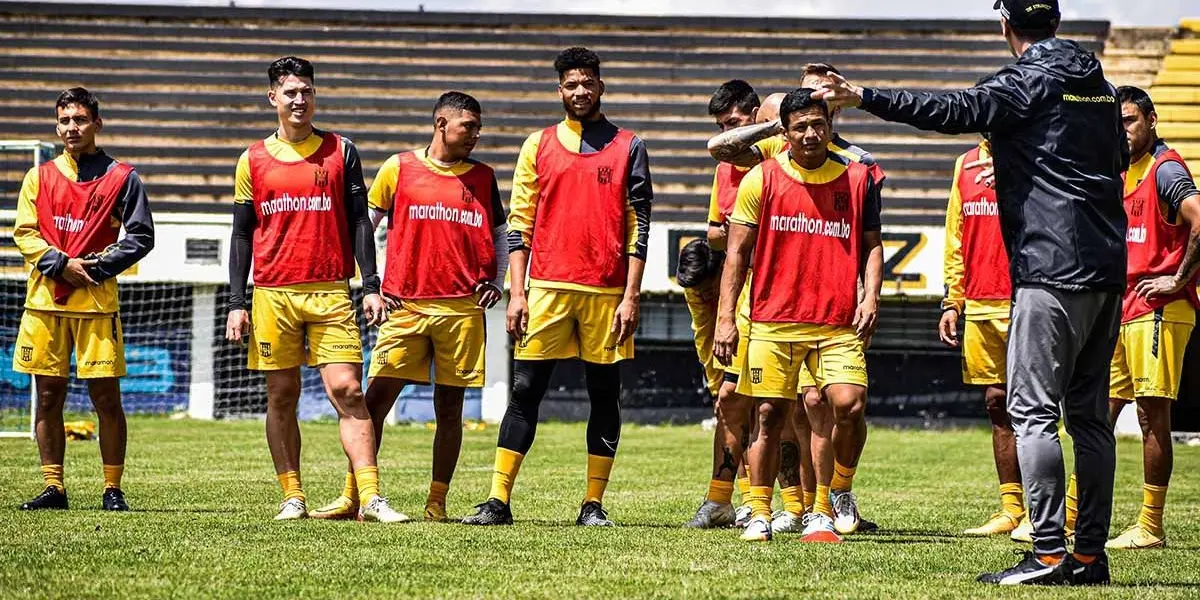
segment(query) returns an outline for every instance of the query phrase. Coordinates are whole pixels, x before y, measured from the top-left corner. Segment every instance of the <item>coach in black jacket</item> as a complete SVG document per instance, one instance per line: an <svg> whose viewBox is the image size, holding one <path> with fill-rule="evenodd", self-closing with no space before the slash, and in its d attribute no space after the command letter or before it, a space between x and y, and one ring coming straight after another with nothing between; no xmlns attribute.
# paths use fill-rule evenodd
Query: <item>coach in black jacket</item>
<svg viewBox="0 0 1200 600"><path fill-rule="evenodd" d="M1034 529L1034 551L1009 570L981 575L979 581L1003 584L1108 583L1108 562L1103 550L1111 515L1115 446L1107 414L1109 366L1117 338L1126 267L1122 172L1128 167L1129 156L1115 89L1106 81L1099 61L1074 42L1053 37L1061 18L1057 0L998 0L1004 35L1017 61L968 90L941 94L862 88L840 79L815 95L836 104L857 106L884 119L951 134L985 132L991 136L1003 237L1010 257L1014 292L1008 351L1008 407L1017 436L1018 454ZM1064 468L1057 430L1061 410L1066 410L1067 427L1074 440L1080 501L1075 554L1067 555L1064 528Z"/></svg>

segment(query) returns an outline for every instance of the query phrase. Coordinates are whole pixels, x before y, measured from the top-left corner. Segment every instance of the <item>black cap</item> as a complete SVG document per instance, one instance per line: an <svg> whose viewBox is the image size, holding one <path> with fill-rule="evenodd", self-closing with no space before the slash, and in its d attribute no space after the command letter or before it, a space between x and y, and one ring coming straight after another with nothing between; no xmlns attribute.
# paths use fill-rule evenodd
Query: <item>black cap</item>
<svg viewBox="0 0 1200 600"><path fill-rule="evenodd" d="M1013 27L1046 27L1051 25L1053 21L1061 18L1058 0L996 0L992 9L1001 10L1001 14Z"/></svg>

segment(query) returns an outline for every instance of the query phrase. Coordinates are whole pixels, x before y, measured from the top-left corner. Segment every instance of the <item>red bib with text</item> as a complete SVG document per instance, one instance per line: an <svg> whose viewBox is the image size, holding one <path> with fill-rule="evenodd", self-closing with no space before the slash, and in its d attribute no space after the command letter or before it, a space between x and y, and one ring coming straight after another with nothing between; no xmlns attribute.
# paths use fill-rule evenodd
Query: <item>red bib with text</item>
<svg viewBox="0 0 1200 600"><path fill-rule="evenodd" d="M995 190L975 181L980 168L968 170L964 169L959 173L957 184L961 199L962 247L964 266L964 293L967 300L1010 300L1012 295L1009 260L1002 236ZM976 147L967 153L962 161L964 165L979 160L980 148Z"/></svg>
<svg viewBox="0 0 1200 600"><path fill-rule="evenodd" d="M262 140L249 148L249 162L253 192L253 202L258 222L254 235L254 262L253 277L255 286L272 287L314 282L346 280L354 275L354 260L344 194L344 161L341 138L333 133L324 133L321 146L309 157L296 161L283 161L272 156Z"/></svg>
<svg viewBox="0 0 1200 600"><path fill-rule="evenodd" d="M77 182L67 178L52 161L39 166L38 176L39 186L36 202L39 231L46 243L72 258L81 258L93 253L98 253L117 241L121 225L120 218L115 218L114 211L117 201L133 168L126 163L116 163L103 176L88 182ZM59 304L65 304L75 287L63 280L54 280L54 301Z"/></svg>
<svg viewBox="0 0 1200 600"><path fill-rule="evenodd" d="M1127 272L1127 286L1123 300L1122 323L1154 311L1176 300L1186 299L1195 307L1200 307L1200 300L1197 296L1197 280L1195 276L1176 294L1156 297L1150 300L1136 296L1135 287L1143 278L1176 274L1182 262L1189 234L1189 228L1181 223L1175 224L1168 222L1157 191L1156 178L1157 170L1164 162L1175 161L1187 168L1181 156L1175 150L1168 150L1157 157L1146 176L1123 200L1128 221L1127 236L1128 261Z"/></svg>
<svg viewBox="0 0 1200 600"><path fill-rule="evenodd" d="M716 170L716 186L718 206L721 218L720 223L725 223L733 211L741 181L750 170L740 169L729 163L720 162Z"/></svg>
<svg viewBox="0 0 1200 600"><path fill-rule="evenodd" d="M462 175L457 176L432 172L415 152L399 155L399 172L388 226L386 267L382 290L391 297L404 299L458 298L472 295L478 283L491 281L496 275L496 260L492 237L493 224L491 220L493 169L478 163Z"/></svg>
<svg viewBox="0 0 1200 600"><path fill-rule="evenodd" d="M845 172L831 182L819 184L801 183L787 173L777 160L762 162L763 189L751 289L751 320L758 322L806 323L820 325L851 326L857 304L857 283L862 255L862 220L870 170L859 163L849 162Z"/></svg>
<svg viewBox="0 0 1200 600"><path fill-rule="evenodd" d="M627 188L629 157L633 134L621 129L612 141L599 152L584 154L568 151L558 139L555 125L542 132L536 159L536 168L539 191L531 253L530 277L536 279L607 288L625 288L627 267Z"/></svg>

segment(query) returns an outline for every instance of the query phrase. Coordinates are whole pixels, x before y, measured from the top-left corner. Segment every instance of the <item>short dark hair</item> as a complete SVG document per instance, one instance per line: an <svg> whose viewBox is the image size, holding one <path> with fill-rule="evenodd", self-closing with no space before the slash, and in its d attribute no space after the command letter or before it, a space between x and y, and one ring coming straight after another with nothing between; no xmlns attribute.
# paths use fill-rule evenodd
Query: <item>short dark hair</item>
<svg viewBox="0 0 1200 600"><path fill-rule="evenodd" d="M1059 24L1059 19L1053 19L1050 23L1042 25L1032 26L1018 26L1009 20L1009 26L1016 35L1021 39L1035 42L1055 37Z"/></svg>
<svg viewBox="0 0 1200 600"><path fill-rule="evenodd" d="M1156 112L1153 102L1149 94L1140 88L1126 85L1118 87L1117 90L1118 99L1121 104L1127 103L1131 103L1135 104L1143 115L1147 117L1152 113Z"/></svg>
<svg viewBox="0 0 1200 600"><path fill-rule="evenodd" d="M760 99L751 85L744 80L734 79L721 84L713 94L708 104L707 111L710 116L715 116L728 111L735 107L744 113L748 114L761 105Z"/></svg>
<svg viewBox="0 0 1200 600"><path fill-rule="evenodd" d="M833 74L841 75L841 73L834 65L827 63L809 63L802 68L801 78L803 78L811 75L820 76L827 76L832 73Z"/></svg>
<svg viewBox="0 0 1200 600"><path fill-rule="evenodd" d="M781 103L779 114L782 124L786 129L790 124L789 118L792 113L807 109L814 106L819 106L824 114L829 117L829 107L824 100L813 99L812 95L816 90L809 88L799 88L789 93L788 93Z"/></svg>
<svg viewBox="0 0 1200 600"><path fill-rule="evenodd" d="M482 115L482 109L480 104L477 99L470 95L459 91L449 91L442 94L438 99L433 109L434 117L440 111L444 109L451 109L461 111L467 111Z"/></svg>
<svg viewBox="0 0 1200 600"><path fill-rule="evenodd" d="M712 250L706 239L699 238L693 240L684 246L680 251L676 276L677 283L685 289L694 287L720 272L725 253Z"/></svg>
<svg viewBox="0 0 1200 600"><path fill-rule="evenodd" d="M567 71L578 69L590 69L596 77L600 77L600 60L597 54L586 48L582 47L570 47L559 53L554 62L554 68L561 79Z"/></svg>
<svg viewBox="0 0 1200 600"><path fill-rule="evenodd" d="M313 66L309 61L295 56L286 56L276 60L268 67L267 72L271 87L275 87L285 78L290 75L306 78L315 82L315 75Z"/></svg>
<svg viewBox="0 0 1200 600"><path fill-rule="evenodd" d="M99 102L95 95L85 88L81 87L75 87L63 91L58 97L56 103L56 110L68 107L70 105L78 105L87 108L92 119L100 119L100 111Z"/></svg>

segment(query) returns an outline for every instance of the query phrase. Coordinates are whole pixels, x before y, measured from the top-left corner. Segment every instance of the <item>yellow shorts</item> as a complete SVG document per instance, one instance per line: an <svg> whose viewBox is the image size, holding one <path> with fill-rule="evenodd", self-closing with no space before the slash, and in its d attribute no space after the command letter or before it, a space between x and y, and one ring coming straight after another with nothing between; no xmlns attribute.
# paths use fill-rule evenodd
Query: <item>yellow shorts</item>
<svg viewBox="0 0 1200 600"><path fill-rule="evenodd" d="M1003 385L1006 381L1006 358L1009 318L984 320L966 320L963 335L962 377L964 384L973 385Z"/></svg>
<svg viewBox="0 0 1200 600"><path fill-rule="evenodd" d="M118 313L90 315L26 309L22 316L13 357L13 367L15 371L28 374L69 378L71 354L74 350L76 361L76 376L81 379L90 379L124 377L126 368L122 326Z"/></svg>
<svg viewBox="0 0 1200 600"><path fill-rule="evenodd" d="M539 288L531 288L528 293L529 322L525 336L518 342L514 351L514 360L550 360L579 358L588 363L611 364L634 357L634 342L632 334L622 345L617 343L617 334L612 332L613 318L622 299L619 295L588 293Z"/></svg>
<svg viewBox="0 0 1200 600"><path fill-rule="evenodd" d="M483 312L467 315L426 315L404 308L391 312L388 319L380 328L369 370L369 377L385 377L429 384L431 365L434 372L433 380L436 384L460 387L483 387L485 380L485 320Z"/></svg>
<svg viewBox="0 0 1200 600"><path fill-rule="evenodd" d="M1110 398L1132 401L1139 397L1157 397L1177 399L1184 362L1184 354L1194 326L1194 313L1184 300L1186 310L1192 313L1191 322L1187 322L1186 314L1181 318L1163 320L1160 312L1158 318L1152 313L1121 325L1119 335L1110 370ZM1175 303L1166 307L1169 311Z"/></svg>
<svg viewBox="0 0 1200 600"><path fill-rule="evenodd" d="M855 334L853 328L813 326L813 335L801 341L783 341L750 339L747 348L745 363L738 379L737 393L755 397L796 399L801 388L801 373L806 366L813 379L813 384L822 389L832 384L851 384L866 387L868 382L863 342Z"/></svg>
<svg viewBox="0 0 1200 600"><path fill-rule="evenodd" d="M248 369L264 371L290 369L305 363L311 367L334 363L362 364L362 349L355 313L347 286L331 287L327 284L306 284L287 288L268 288L256 287L253 292L251 315L252 324L248 357Z"/></svg>
<svg viewBox="0 0 1200 600"><path fill-rule="evenodd" d="M706 282L695 288L684 289L684 295L691 317L695 346L698 358L704 370L706 383L711 394L716 397L723 380L724 368L716 360L713 354L717 307L716 291L715 286Z"/></svg>

